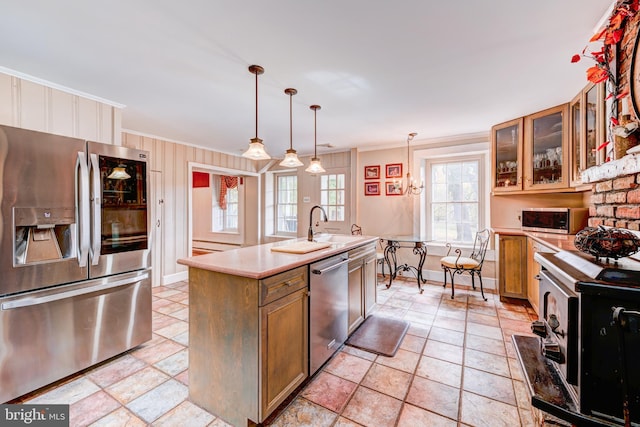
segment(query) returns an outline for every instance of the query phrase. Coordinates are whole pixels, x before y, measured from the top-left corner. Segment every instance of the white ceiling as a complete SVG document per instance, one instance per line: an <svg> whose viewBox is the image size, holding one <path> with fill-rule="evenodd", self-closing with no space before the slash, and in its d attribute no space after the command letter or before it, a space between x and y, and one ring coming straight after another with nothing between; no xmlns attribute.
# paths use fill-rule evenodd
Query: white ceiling
<svg viewBox="0 0 640 427"><path fill-rule="evenodd" d="M239 155L255 135L255 76L247 70L252 63L265 67L265 73L259 77L259 133L272 157L282 157L289 144L289 97L283 90L291 86L299 91L293 98L293 144L300 154L313 153L313 112L308 105L319 104L323 108L317 112L318 144L330 144L337 149L404 145L409 132L419 133L412 144L422 144L448 137L487 132L492 125L569 101L587 83L584 72L590 62L570 63L571 56L582 51L612 0L484 0L441 1L425 0L269 0L112 0L108 1L50 0L2 0L0 23L0 67L125 105L122 121L124 129Z"/></svg>

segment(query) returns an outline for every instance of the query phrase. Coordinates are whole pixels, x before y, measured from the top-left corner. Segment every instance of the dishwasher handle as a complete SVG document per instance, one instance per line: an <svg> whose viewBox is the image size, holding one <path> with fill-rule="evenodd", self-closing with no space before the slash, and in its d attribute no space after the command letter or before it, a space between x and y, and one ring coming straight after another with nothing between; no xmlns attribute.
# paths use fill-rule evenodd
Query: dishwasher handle
<svg viewBox="0 0 640 427"><path fill-rule="evenodd" d="M349 259L345 259L337 263L333 264L321 269L313 269L310 271L314 274L318 275L322 275L322 274L335 269L349 262Z"/></svg>

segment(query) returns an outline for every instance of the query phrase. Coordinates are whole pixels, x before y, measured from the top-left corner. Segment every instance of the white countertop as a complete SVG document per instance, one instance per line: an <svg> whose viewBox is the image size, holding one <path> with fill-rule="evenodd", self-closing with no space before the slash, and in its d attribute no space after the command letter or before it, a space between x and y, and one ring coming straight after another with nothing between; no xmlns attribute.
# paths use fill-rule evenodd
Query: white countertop
<svg viewBox="0 0 640 427"><path fill-rule="evenodd" d="M218 252L179 259L178 263L191 267L255 279L260 279L326 258L378 240L377 236L350 236L335 235L345 241L332 242L331 247L303 254L295 254L271 251L272 247L290 244L294 242L307 240L305 238L300 238ZM322 241L323 236L318 236L318 240Z"/></svg>

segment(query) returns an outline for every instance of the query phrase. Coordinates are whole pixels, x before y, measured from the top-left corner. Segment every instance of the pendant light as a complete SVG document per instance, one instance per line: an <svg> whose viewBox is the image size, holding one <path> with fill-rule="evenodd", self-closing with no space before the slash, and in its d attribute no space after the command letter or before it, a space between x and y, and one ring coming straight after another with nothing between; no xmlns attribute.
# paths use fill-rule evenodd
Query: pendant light
<svg viewBox="0 0 640 427"><path fill-rule="evenodd" d="M285 94L290 95L290 148L286 151L285 158L280 162L280 166L287 167L299 167L304 165L299 159L296 152L293 148L292 139L292 96L297 94L297 90L293 88L288 88L284 90Z"/></svg>
<svg viewBox="0 0 640 427"><path fill-rule="evenodd" d="M327 171L322 167L320 160L317 157L317 122L316 118L317 112L321 107L318 105L311 105L310 107L314 112L314 156L311 160L310 165L304 171L314 174L323 173Z"/></svg>
<svg viewBox="0 0 640 427"><path fill-rule="evenodd" d="M255 115L256 119L256 136L250 140L249 148L241 155L244 157L256 160L266 160L272 158L265 150L263 142L258 136L258 75L263 74L264 72L264 68L258 65L252 65L248 68L251 73L255 75L256 85L255 95L256 99L256 111Z"/></svg>

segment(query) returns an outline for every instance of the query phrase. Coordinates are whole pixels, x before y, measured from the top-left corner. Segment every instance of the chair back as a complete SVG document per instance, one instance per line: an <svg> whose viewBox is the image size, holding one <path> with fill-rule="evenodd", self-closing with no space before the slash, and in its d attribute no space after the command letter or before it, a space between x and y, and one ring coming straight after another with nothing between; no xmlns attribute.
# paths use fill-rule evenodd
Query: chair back
<svg viewBox="0 0 640 427"><path fill-rule="evenodd" d="M477 232L475 237L473 250L470 256L472 258L478 262L480 267L484 260L489 241L490 235L490 231L487 229L485 229Z"/></svg>
<svg viewBox="0 0 640 427"><path fill-rule="evenodd" d="M362 235L362 228L356 224L352 224L351 229L351 234L354 235Z"/></svg>

